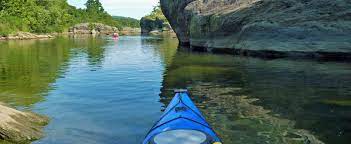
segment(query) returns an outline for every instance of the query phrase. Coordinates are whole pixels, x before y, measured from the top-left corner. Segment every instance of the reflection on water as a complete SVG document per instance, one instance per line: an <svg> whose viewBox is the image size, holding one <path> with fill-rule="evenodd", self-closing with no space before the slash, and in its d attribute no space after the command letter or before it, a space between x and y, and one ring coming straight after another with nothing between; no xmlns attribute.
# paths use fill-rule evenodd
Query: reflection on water
<svg viewBox="0 0 351 144"><path fill-rule="evenodd" d="M0 101L12 104L16 106L29 106L44 99L41 95L41 93L46 93L50 84L55 81L60 74L61 67L69 59L67 43L61 43L59 38L56 42L48 41L12 41L0 42L0 90Z"/></svg>
<svg viewBox="0 0 351 144"><path fill-rule="evenodd" d="M67 63L71 57L73 57L77 54L69 52L72 48L77 49L81 49L82 52L89 54L89 60L92 64L99 63L101 60L103 51L101 47L106 42L98 39L92 41L92 37L84 37L82 38L69 39L65 38L59 38L51 40L16 41L6 41L0 42L0 68L1 72L0 87L0 101L8 103L15 106L26 107L43 100L43 96L51 89L50 84L55 82L58 77L62 76L67 67Z"/></svg>
<svg viewBox="0 0 351 144"><path fill-rule="evenodd" d="M188 87L192 94L192 98L214 128L223 139L225 144L238 143L292 143L334 143L345 144L349 143L351 135L351 66L347 63L282 60L266 60L191 52L184 48L177 49L177 40L168 38L146 37L135 36L131 37L121 37L118 41L107 37L96 37L77 36L73 37L62 37L50 40L10 41L0 42L0 100L20 108L30 109L48 116L52 119L46 130L46 137L33 143L43 144L98 143L123 143L136 144L141 142L148 130L159 117L173 96L171 89Z"/></svg>
<svg viewBox="0 0 351 144"><path fill-rule="evenodd" d="M196 103L222 138L225 143L322 143L349 143L351 135L351 124L350 120L351 112L351 69L350 64L345 63L281 60L266 60L191 52L180 49L174 58L173 62L168 68L165 75L161 97L161 101L167 106L173 95L169 89L185 87L189 88L193 94L193 98Z"/></svg>
<svg viewBox="0 0 351 144"><path fill-rule="evenodd" d="M73 48L69 51L72 55L68 63L64 75L56 81L53 85L56 89L50 91L43 102L36 104L36 110L51 117L53 121L45 128L48 136L34 143L66 144L75 143L104 143L108 144L121 143L139 143L143 139L149 128L157 119L160 114L160 110L161 105L158 101L164 68L168 61L166 59L172 56L176 51L177 41L166 39L161 41L159 38L143 37L122 37L118 40L114 40L107 37L97 37L92 39L80 38L74 38L74 41L79 43L85 41L83 46L79 48Z"/></svg>

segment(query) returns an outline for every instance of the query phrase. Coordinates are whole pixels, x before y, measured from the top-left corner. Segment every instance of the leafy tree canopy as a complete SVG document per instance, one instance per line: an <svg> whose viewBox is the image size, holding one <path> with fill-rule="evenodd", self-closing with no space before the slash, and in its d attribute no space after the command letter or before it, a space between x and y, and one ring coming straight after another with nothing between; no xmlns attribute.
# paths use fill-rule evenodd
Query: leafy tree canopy
<svg viewBox="0 0 351 144"><path fill-rule="evenodd" d="M113 16L113 18L117 23L117 25L125 27L138 28L140 27L140 21L136 19L127 17L117 16Z"/></svg>
<svg viewBox="0 0 351 144"><path fill-rule="evenodd" d="M130 26L133 27L139 21L133 21L129 19L115 19L105 11L102 5L99 0L88 0L85 5L88 8L84 9L78 9L75 7L68 4L66 0L0 0L0 35L7 35L14 32L21 31L39 33L60 32L67 31L69 27L79 23L87 23L85 22L94 23L101 23L121 28L122 27Z"/></svg>
<svg viewBox="0 0 351 144"><path fill-rule="evenodd" d="M87 11L90 13L103 13L104 11L104 9L102 5L99 0L88 0L85 5L87 7Z"/></svg>
<svg viewBox="0 0 351 144"><path fill-rule="evenodd" d="M161 9L161 7L162 6L158 5L154 7L152 12L148 15L143 18L151 20L155 20L159 19L157 20L167 21L167 20L163 13Z"/></svg>
<svg viewBox="0 0 351 144"><path fill-rule="evenodd" d="M159 30L163 29L166 25L169 25L169 23L165 16L164 15L161 9L161 7L160 5L156 5L153 10L150 14L143 17L140 22L140 27L141 25L142 30L146 31Z"/></svg>

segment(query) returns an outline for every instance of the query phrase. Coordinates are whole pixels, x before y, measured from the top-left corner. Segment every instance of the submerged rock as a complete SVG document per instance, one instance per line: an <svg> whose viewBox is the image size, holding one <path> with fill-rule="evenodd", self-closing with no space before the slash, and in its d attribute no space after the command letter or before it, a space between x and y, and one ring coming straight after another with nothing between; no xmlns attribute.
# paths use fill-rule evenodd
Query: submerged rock
<svg viewBox="0 0 351 144"><path fill-rule="evenodd" d="M47 117L41 116L40 115L29 112L22 112L12 108L8 107L1 103L0 104L0 143L4 142L7 143L29 143L34 140L40 139L43 135L43 130L42 132L43 127L47 124L49 120Z"/></svg>
<svg viewBox="0 0 351 144"><path fill-rule="evenodd" d="M260 55L274 51L283 53L274 53L274 55L284 56L303 55L308 55L305 53L312 53L319 52L317 56L309 54L308 56L316 57L325 55L330 56L329 52L337 56L351 55L351 2L347 0L329 1L331 0L205 0L161 0L161 4L164 14L168 19L179 39L181 44L197 47L202 47L212 51L218 49L229 49L236 53L252 53ZM256 53L253 51L260 51L263 53ZM292 55L283 54L293 52Z"/></svg>
<svg viewBox="0 0 351 144"><path fill-rule="evenodd" d="M250 144L263 143L286 144L324 144L318 138L309 131L295 128L295 123L294 121L279 117L278 115L272 115L271 111L252 103L259 101L259 99L251 98L248 96L242 95L243 91L241 88L219 85L212 83L198 83L192 85L190 90L193 97L199 96L202 100L201 103L197 103L197 105L222 139L224 143L241 143Z"/></svg>

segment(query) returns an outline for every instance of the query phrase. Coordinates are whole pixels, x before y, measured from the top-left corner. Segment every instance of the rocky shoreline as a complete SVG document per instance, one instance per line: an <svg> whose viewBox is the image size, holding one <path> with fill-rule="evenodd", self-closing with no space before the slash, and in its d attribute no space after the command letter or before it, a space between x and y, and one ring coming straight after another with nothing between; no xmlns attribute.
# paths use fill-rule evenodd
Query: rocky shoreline
<svg viewBox="0 0 351 144"><path fill-rule="evenodd" d="M43 131L43 127L48 124L49 120L47 117L43 116L30 112L25 112L19 111L6 105L2 103L0 103L0 143L29 143L32 141L42 138L44 135Z"/></svg>
<svg viewBox="0 0 351 144"><path fill-rule="evenodd" d="M25 32L18 32L21 34L12 34L8 36L0 36L0 41L17 40L27 40L50 39L54 38L59 35L93 35L90 33L78 33L68 32L60 33L42 34L36 34ZM132 29L134 30L126 29L128 30L119 31L120 35L140 35L140 29ZM110 34L101 34L104 35L112 35ZM101 35L99 32L97 35Z"/></svg>
<svg viewBox="0 0 351 144"><path fill-rule="evenodd" d="M110 34L117 33L119 32L118 28L110 26L100 23L80 23L75 25L70 28L69 29L69 33L78 34Z"/></svg>
<svg viewBox="0 0 351 144"><path fill-rule="evenodd" d="M111 35L117 33L121 35L139 35L141 34L141 30L140 28L136 28L124 27L123 29L119 30L115 27L113 27L99 23L82 23L71 27L68 31L68 32L57 33L43 34L36 34L28 32L17 32L13 34L10 34L6 36L0 36L0 41L9 40L21 40L42 39L48 39L53 38L58 35Z"/></svg>
<svg viewBox="0 0 351 144"><path fill-rule="evenodd" d="M135 28L127 27L123 27L125 28L121 28L123 29L119 31L119 35L140 35L141 33L141 28Z"/></svg>
<svg viewBox="0 0 351 144"><path fill-rule="evenodd" d="M0 36L0 40L21 40L38 39L47 39L54 38L54 36L50 34L35 34L27 32L16 32L18 33L7 35L9 36Z"/></svg>

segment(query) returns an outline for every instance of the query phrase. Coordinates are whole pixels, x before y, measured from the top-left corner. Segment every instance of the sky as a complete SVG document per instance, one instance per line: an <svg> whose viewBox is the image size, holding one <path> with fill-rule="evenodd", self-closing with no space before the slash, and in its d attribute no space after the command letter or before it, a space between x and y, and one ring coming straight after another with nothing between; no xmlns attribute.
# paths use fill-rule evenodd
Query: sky
<svg viewBox="0 0 351 144"><path fill-rule="evenodd" d="M138 19L148 14L152 11L154 5L155 7L159 1L160 0L100 0L104 8L110 15L115 16L121 16L130 17ZM85 4L87 0L68 0L69 4L77 7L78 8L85 8L84 4Z"/></svg>

